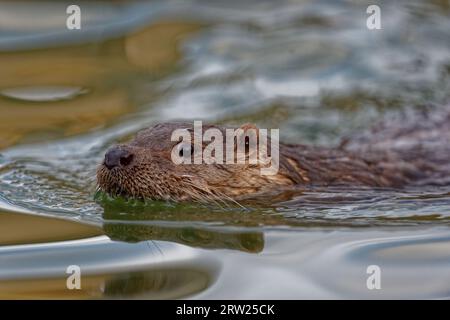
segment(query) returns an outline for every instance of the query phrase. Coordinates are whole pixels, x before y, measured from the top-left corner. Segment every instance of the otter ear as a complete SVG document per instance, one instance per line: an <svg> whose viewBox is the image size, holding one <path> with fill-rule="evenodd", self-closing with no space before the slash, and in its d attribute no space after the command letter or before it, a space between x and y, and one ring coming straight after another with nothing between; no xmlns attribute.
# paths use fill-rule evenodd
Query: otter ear
<svg viewBox="0 0 450 320"><path fill-rule="evenodd" d="M258 131L258 127L255 124L251 123L246 123L242 125L239 128L244 130L244 132L250 129L254 129L254 130Z"/></svg>
<svg viewBox="0 0 450 320"><path fill-rule="evenodd" d="M238 128L240 129L244 132L241 133L241 137L243 135L250 135L254 134L257 136L259 133L259 128L254 124L250 123L246 123L242 125Z"/></svg>
<svg viewBox="0 0 450 320"><path fill-rule="evenodd" d="M258 139L259 131L258 127L254 124L250 123L245 123L238 128L243 131L241 131L238 136L238 146L242 143L245 145L238 147L245 149L245 157L249 157L253 159L249 162L252 164L257 164L257 159L256 157L258 149ZM237 150L243 150L238 148L237 148Z"/></svg>

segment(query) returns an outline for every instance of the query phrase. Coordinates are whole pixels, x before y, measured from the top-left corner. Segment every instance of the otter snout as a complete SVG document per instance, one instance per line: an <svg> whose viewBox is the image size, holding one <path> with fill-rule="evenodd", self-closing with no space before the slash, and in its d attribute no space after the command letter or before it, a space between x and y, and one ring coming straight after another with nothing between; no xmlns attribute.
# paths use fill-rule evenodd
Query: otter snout
<svg viewBox="0 0 450 320"><path fill-rule="evenodd" d="M133 159L134 155L129 151L119 146L114 146L107 151L105 155L104 164L109 170L119 166L126 166L130 164Z"/></svg>

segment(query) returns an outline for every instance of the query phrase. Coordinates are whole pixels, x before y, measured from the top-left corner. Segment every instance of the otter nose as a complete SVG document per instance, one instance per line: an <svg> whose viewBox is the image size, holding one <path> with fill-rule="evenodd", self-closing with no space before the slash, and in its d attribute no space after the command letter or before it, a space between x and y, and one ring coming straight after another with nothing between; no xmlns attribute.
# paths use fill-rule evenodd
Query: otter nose
<svg viewBox="0 0 450 320"><path fill-rule="evenodd" d="M124 149L118 147L114 147L107 151L105 155L104 164L108 169L112 169L120 165L125 166L131 163L131 162L133 158L133 154L130 152Z"/></svg>

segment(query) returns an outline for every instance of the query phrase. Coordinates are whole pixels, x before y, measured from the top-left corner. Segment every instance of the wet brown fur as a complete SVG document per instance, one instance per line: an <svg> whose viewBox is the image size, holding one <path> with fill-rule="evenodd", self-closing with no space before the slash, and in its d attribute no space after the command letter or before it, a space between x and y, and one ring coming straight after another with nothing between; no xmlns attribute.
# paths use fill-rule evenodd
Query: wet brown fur
<svg viewBox="0 0 450 320"><path fill-rule="evenodd" d="M447 108L435 113L433 117L428 114L412 117L411 123L405 120L400 123L379 125L369 132L344 139L340 146L333 148L318 147L296 144L280 144L280 166L278 174L271 176L264 176L260 174L261 165L217 164L208 164L175 165L171 160L171 150L178 143L169 140L174 129L186 128L193 132L192 123L182 122L161 123L138 133L132 142L117 146L131 152L134 156L133 161L126 167L121 166L109 170L102 163L97 169L98 188L110 194L139 198L181 201L216 201L231 200L283 186L301 185L308 186L333 186L337 185L400 188L408 185L421 184L448 184L450 174L450 113ZM203 130L213 127L218 128L224 132L225 128L220 126L204 125ZM247 124L244 128L253 127Z"/></svg>

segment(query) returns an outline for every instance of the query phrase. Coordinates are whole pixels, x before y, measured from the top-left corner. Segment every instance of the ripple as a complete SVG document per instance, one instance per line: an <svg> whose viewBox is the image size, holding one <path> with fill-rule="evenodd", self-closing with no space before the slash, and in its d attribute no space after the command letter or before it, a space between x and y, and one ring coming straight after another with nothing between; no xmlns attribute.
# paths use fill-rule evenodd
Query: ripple
<svg viewBox="0 0 450 320"><path fill-rule="evenodd" d="M24 101L39 102L48 102L62 100L68 100L73 99L81 95L86 94L90 91L86 88L79 87L59 86L41 86L37 87L36 86L32 87L27 87L9 88L0 90L0 95L5 97Z"/></svg>
<svg viewBox="0 0 450 320"><path fill-rule="evenodd" d="M177 298L186 297L206 289L212 282L220 268L220 264L214 259L208 256L201 255L197 252L187 247L166 242L142 242L138 244L128 244L111 241L105 236L78 240L38 244L5 246L0 248L0 253L2 257L0 261L0 278L2 289L0 296L4 298L31 298L54 297L91 298L106 297ZM75 293L66 288L67 268L71 265L78 265L83 275L82 289ZM192 266L194 259L200 266Z"/></svg>
<svg viewBox="0 0 450 320"><path fill-rule="evenodd" d="M449 271L449 249L450 241L447 228L425 231L418 230L413 234L398 230L394 232L371 232L342 234L332 241L336 242L328 248L316 253L314 258L306 263L306 269L313 274L320 274L321 279L312 275L322 286L344 297L374 298L395 299L408 297L408 299L427 298L446 298L450 289L448 280L450 276ZM381 290L367 290L366 281L369 276L366 271L369 265L376 265L380 267L381 273ZM327 266L332 266L326 271Z"/></svg>

